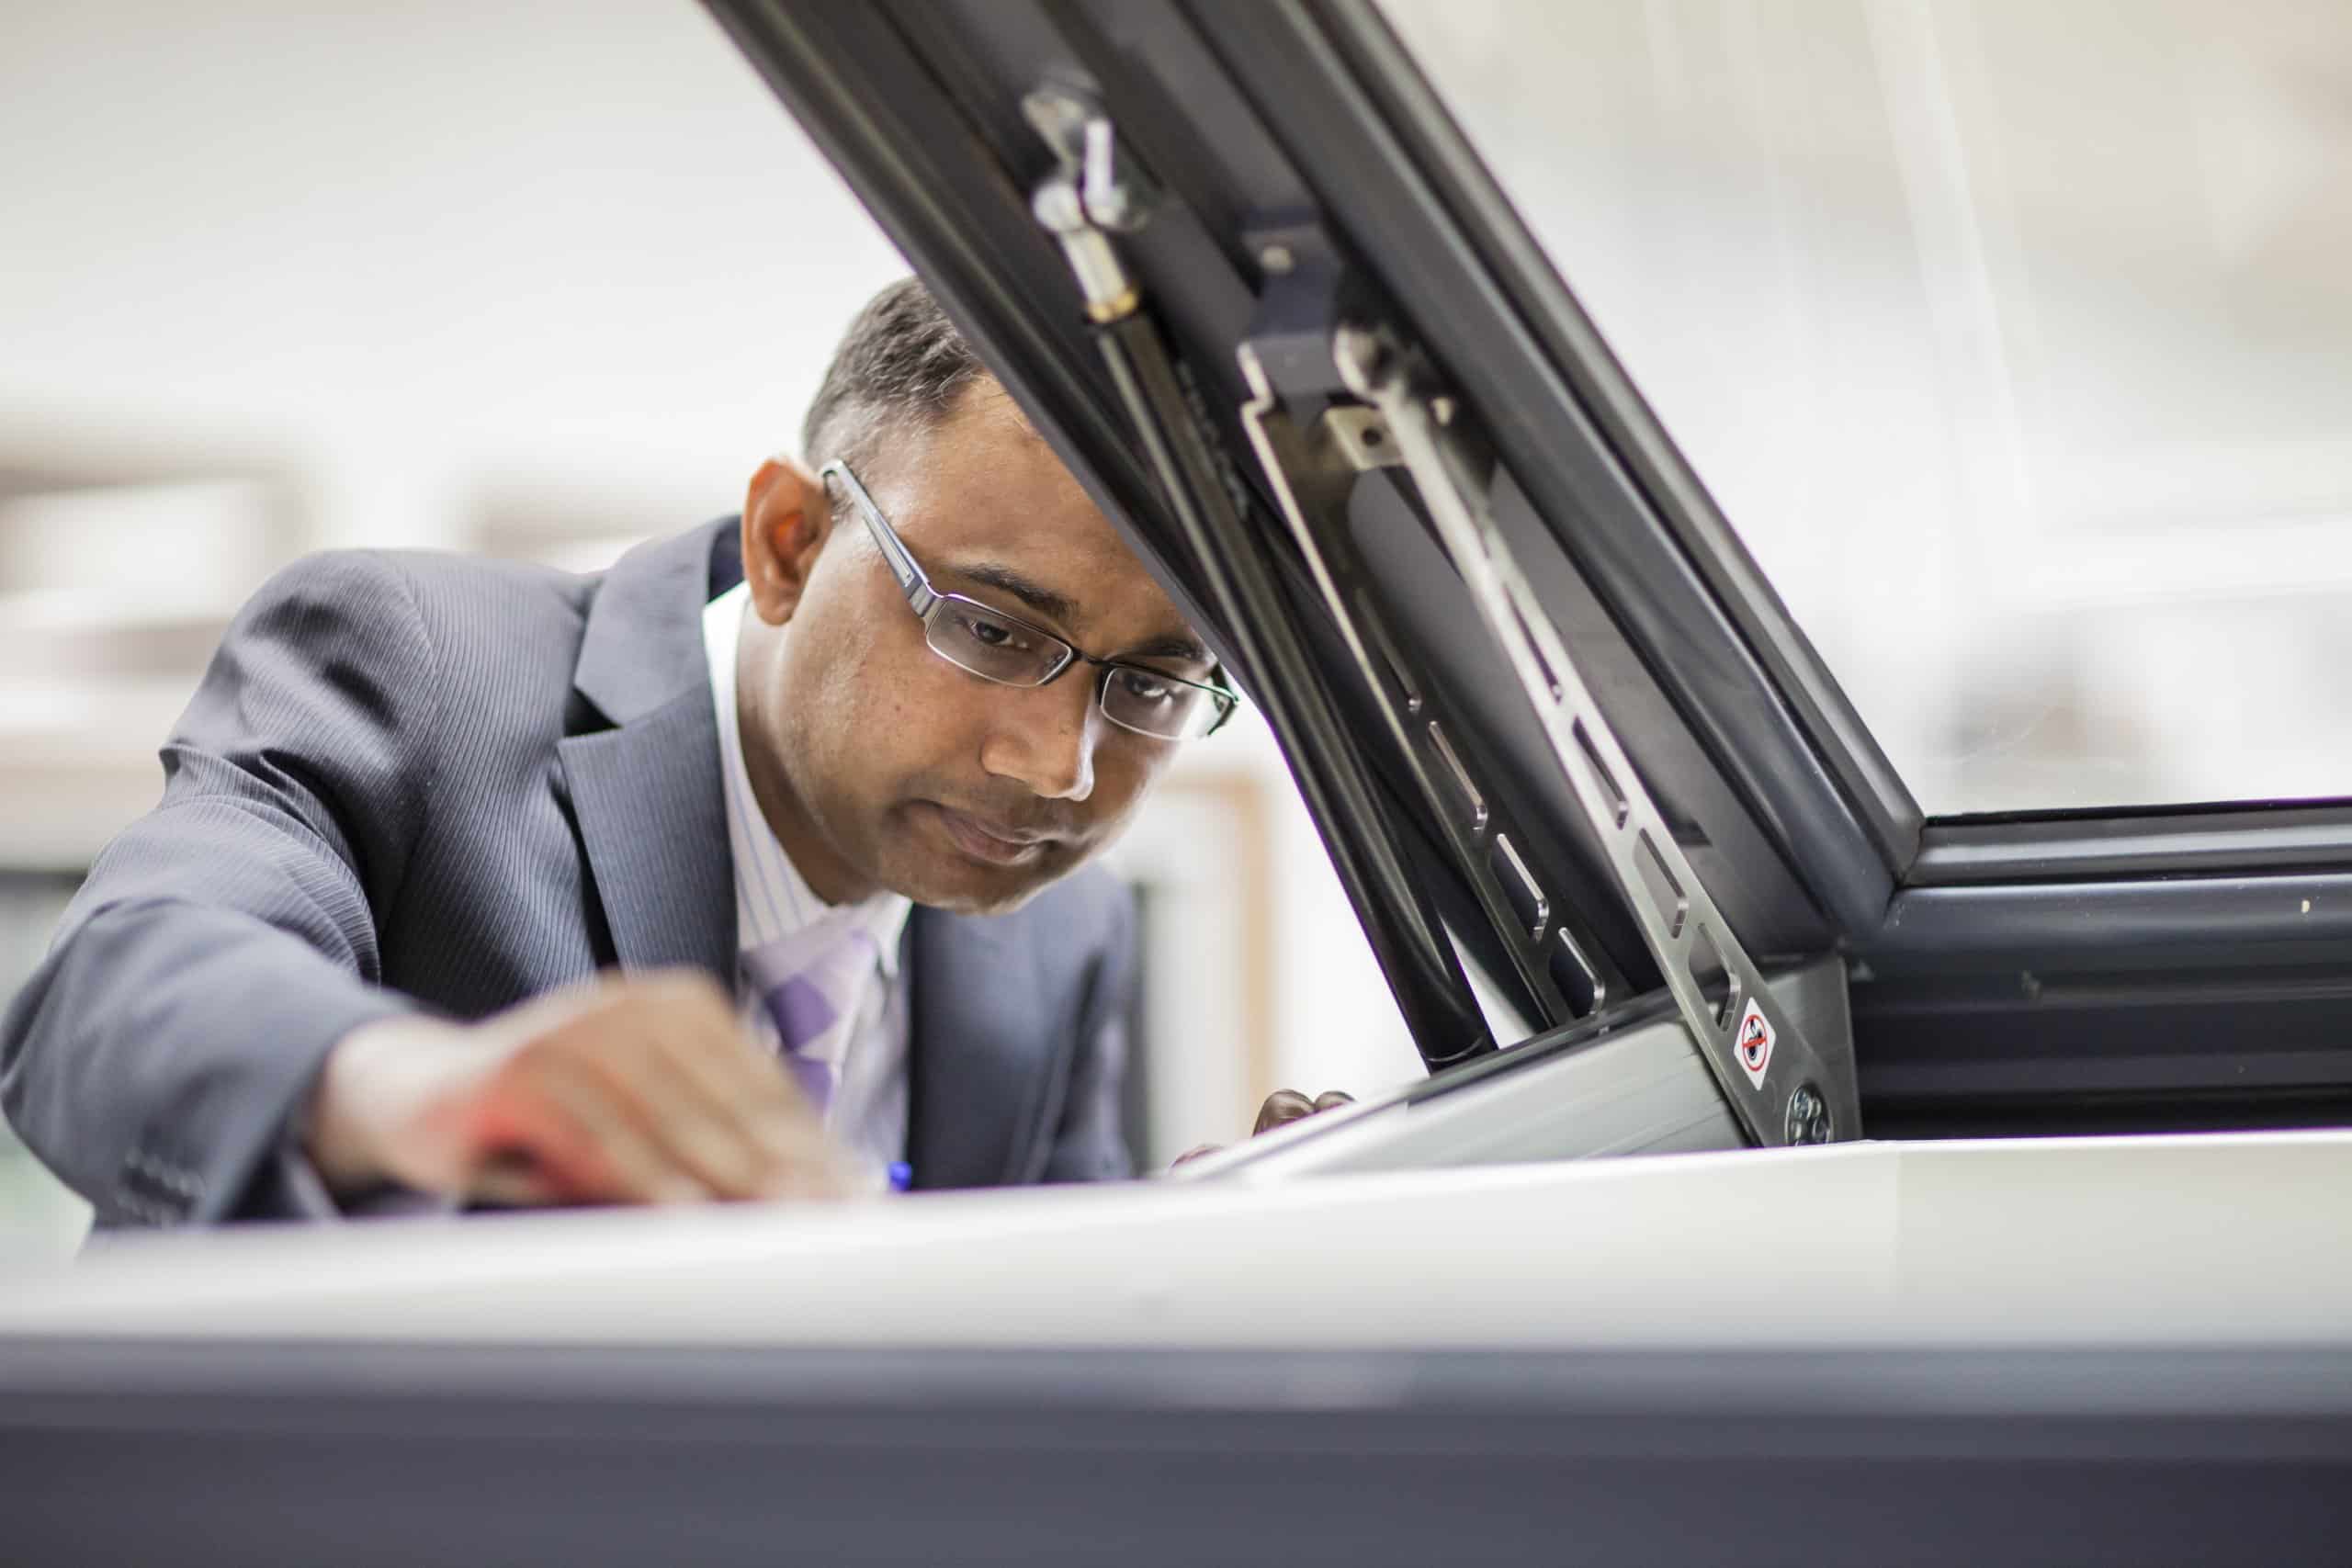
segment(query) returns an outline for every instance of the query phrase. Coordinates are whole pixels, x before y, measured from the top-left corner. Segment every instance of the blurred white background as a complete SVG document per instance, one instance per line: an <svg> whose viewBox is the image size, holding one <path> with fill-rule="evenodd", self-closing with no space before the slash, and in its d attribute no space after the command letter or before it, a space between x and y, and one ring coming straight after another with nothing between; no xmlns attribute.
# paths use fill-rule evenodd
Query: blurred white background
<svg viewBox="0 0 2352 1568"><path fill-rule="evenodd" d="M2352 5L2318 0L1383 0L1389 16L1929 813L2352 795Z"/></svg>
<svg viewBox="0 0 2352 1568"><path fill-rule="evenodd" d="M161 789L155 753L233 607L274 567L303 550L345 545L475 548L594 568L631 543L733 511L758 460L786 446L847 317L905 265L693 0L597 0L558 7L507 0L14 3L0 7L0 996L35 960L75 872ZM1149 1061L1138 1115L1151 1160L1244 1133L1260 1098L1282 1083L1371 1092L1418 1076L1419 1063L1271 740L1247 714L1184 761L1119 857L1148 899ZM18 1150L0 1149L0 1258L68 1246L82 1220Z"/></svg>

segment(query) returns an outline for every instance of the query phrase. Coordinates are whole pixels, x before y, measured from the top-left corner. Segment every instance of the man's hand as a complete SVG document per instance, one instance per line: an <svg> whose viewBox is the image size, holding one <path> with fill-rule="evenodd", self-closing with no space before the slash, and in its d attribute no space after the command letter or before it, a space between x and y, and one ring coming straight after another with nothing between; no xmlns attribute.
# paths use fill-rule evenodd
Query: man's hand
<svg viewBox="0 0 2352 1568"><path fill-rule="evenodd" d="M1281 1089L1269 1096L1260 1110L1252 1132L1253 1137L1320 1111L1353 1103L1352 1097L1340 1090L1326 1091L1311 1100L1297 1090ZM1223 1145L1204 1144L1185 1152L1171 1162L1171 1168L1220 1150Z"/></svg>
<svg viewBox="0 0 2352 1568"><path fill-rule="evenodd" d="M1301 1092L1283 1089L1269 1096L1261 1107L1252 1130L1252 1135L1260 1134L1323 1111L1353 1103L1352 1097L1341 1091L1326 1091L1310 1100Z"/></svg>
<svg viewBox="0 0 2352 1568"><path fill-rule="evenodd" d="M853 1187L817 1116L779 1066L741 1032L729 1000L712 981L690 971L612 978L540 998L471 1026L401 1018L355 1030L331 1051L312 1101L305 1149L332 1189L348 1194L389 1179L425 1192L519 1203L689 1201L712 1198L843 1197Z"/></svg>

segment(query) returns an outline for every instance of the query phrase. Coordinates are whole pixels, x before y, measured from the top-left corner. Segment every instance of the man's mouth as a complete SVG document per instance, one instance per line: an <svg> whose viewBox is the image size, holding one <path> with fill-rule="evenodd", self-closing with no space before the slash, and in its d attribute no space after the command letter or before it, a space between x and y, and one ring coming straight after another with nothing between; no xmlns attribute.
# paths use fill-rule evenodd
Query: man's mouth
<svg viewBox="0 0 2352 1568"><path fill-rule="evenodd" d="M1049 835L1013 828L932 802L926 802L948 840L967 855L990 864L1008 867L1028 863L1042 856L1056 839Z"/></svg>

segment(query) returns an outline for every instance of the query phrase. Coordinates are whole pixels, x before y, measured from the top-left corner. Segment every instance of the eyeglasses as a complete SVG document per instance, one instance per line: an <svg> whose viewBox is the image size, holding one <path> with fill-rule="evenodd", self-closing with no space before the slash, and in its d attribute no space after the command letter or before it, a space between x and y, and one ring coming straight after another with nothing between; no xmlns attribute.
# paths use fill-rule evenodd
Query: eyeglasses
<svg viewBox="0 0 2352 1568"><path fill-rule="evenodd" d="M930 650L962 670L993 682L1026 689L1046 685L1080 661L1102 670L1095 699L1106 718L1125 729L1155 739L1182 740L1209 735L1225 723L1238 705L1238 694L1222 686L1190 681L1145 666L1088 655L1058 636L964 595L938 592L849 467L837 459L820 470L822 479L838 479L863 519L900 586L910 609L923 624Z"/></svg>

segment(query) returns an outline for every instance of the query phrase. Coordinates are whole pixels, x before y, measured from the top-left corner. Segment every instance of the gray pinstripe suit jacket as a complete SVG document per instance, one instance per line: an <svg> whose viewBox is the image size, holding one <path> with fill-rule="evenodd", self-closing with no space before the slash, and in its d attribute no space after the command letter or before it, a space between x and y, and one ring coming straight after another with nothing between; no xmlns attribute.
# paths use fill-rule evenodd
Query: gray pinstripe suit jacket
<svg viewBox="0 0 2352 1568"><path fill-rule="evenodd" d="M736 946L732 875L699 610L741 574L731 520L646 546L594 577L429 553L335 553L307 558L279 574L239 613L163 756L164 799L107 848L0 1030L0 1096L20 1136L110 1224L196 1222L299 1213L280 1154L325 1052L354 1027L409 1009L471 1020L607 966L699 965L732 989ZM975 1186L1119 1176L1129 1168L1117 1118L1133 944L1131 904L1116 881L1095 870L1057 884L1016 914L979 919L917 908L907 931L911 1012L910 1157L920 1187Z"/></svg>

